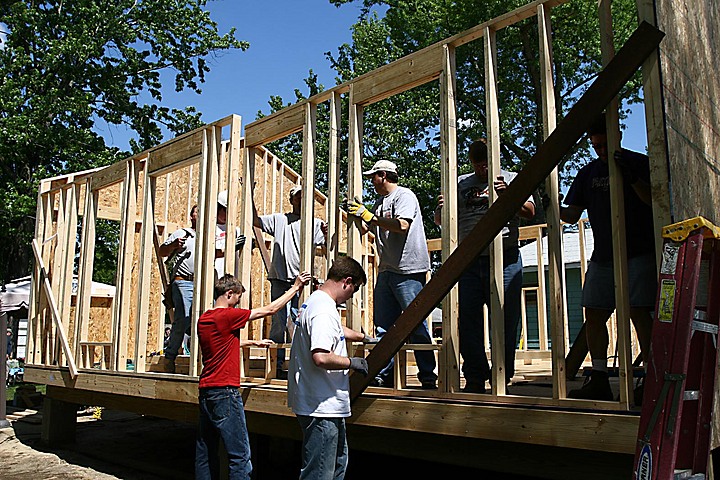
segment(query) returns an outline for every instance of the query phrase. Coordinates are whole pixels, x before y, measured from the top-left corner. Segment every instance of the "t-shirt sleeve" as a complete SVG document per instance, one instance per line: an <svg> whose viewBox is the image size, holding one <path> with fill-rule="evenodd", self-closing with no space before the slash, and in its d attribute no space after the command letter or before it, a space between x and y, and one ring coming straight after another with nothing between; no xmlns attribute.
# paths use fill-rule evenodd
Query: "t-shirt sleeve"
<svg viewBox="0 0 720 480"><path fill-rule="evenodd" d="M586 189L584 186L587 169L583 168L578 173L573 181L563 202L567 205L587 208Z"/></svg>
<svg viewBox="0 0 720 480"><path fill-rule="evenodd" d="M310 352L319 349L330 352L334 351L336 340L331 329L327 327L327 326L332 324L333 320L330 315L316 315L308 325L310 337Z"/></svg>
<svg viewBox="0 0 720 480"><path fill-rule="evenodd" d="M394 218L403 219L412 222L417 216L419 205L413 193L409 191L405 191L400 195L396 196L393 207L394 213Z"/></svg>
<svg viewBox="0 0 720 480"><path fill-rule="evenodd" d="M225 316L225 320L229 322L229 326L232 331L238 330L243 328L246 324L249 319L250 314L250 310L238 308L228 308L223 312Z"/></svg>
<svg viewBox="0 0 720 480"><path fill-rule="evenodd" d="M162 244L162 246L167 246L174 242L177 238L184 237L186 233L184 229L179 229L172 233Z"/></svg>
<svg viewBox="0 0 720 480"><path fill-rule="evenodd" d="M264 232L274 236L276 228L276 220L275 215L264 215L259 217L261 224L261 230Z"/></svg>

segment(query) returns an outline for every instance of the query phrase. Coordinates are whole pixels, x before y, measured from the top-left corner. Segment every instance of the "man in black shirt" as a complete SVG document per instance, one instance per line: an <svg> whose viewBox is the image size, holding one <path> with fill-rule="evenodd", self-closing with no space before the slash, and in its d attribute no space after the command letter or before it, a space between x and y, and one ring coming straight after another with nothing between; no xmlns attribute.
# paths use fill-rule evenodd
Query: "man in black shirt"
<svg viewBox="0 0 720 480"><path fill-rule="evenodd" d="M594 237L594 250L589 264L583 289L582 303L585 308L586 336L592 363L591 379L582 388L570 391L567 397L572 398L600 400L613 400L613 394L609 384L607 363L609 339L606 323L615 308L612 233L610 203L607 137L604 114L593 125L588 134L598 158L585 166L579 171L568 192L565 202L568 206L561 209L561 220L570 223L576 223L584 210L587 210ZM655 264L654 235L649 178L649 159L644 155L623 149L615 154L615 158L622 171L625 208L626 247L627 251L630 306L630 316L635 327L645 365L649 348L653 312L657 290L657 274ZM636 389L636 405L641 402L641 391Z"/></svg>

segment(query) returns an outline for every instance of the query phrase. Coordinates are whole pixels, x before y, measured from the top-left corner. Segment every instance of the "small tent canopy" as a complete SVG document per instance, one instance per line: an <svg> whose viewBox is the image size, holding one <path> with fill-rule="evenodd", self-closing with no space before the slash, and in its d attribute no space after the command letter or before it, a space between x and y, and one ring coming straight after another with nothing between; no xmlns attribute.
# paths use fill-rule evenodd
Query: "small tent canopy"
<svg viewBox="0 0 720 480"><path fill-rule="evenodd" d="M29 301L31 281L29 276L12 281L5 285L5 291L0 292L0 313L9 312L29 307ZM91 291L91 295L95 297L114 297L115 293L115 287L111 285L96 282L92 282ZM73 295L77 293L77 277L73 277L72 291Z"/></svg>

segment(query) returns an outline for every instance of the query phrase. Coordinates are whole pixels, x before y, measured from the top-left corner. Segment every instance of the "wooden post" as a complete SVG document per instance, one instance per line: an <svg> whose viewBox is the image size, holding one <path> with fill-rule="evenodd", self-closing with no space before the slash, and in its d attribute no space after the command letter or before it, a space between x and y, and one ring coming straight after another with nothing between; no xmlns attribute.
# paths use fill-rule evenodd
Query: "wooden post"
<svg viewBox="0 0 720 480"><path fill-rule="evenodd" d="M231 120L230 147L228 158L227 169L226 186L228 193L228 202L226 226L226 238L224 266L224 273L235 275L236 269L236 261L238 252L235 251L236 235L235 236L238 213L238 202L233 199L238 199L239 186L241 151L241 117L237 115L233 115ZM246 231L241 228L241 232L246 234L246 245L242 248L252 250L252 229Z"/></svg>
<svg viewBox="0 0 720 480"><path fill-rule="evenodd" d="M457 210L457 137L455 61L455 48L447 45L443 49L443 72L440 78L441 106L440 118L441 154L441 190L444 200L442 215L442 260L447 259L457 247L458 239ZM459 369L460 361L458 319L458 288L456 284L443 300L442 313L443 344L439 359L439 390L445 392L459 391ZM429 332L432 338L432 324Z"/></svg>
<svg viewBox="0 0 720 480"><path fill-rule="evenodd" d="M492 362L492 390L495 395L504 395L506 391L505 338L504 305L503 245L502 235L497 235L490 246L490 304L489 308L492 342L491 354ZM493 182L500 173L500 124L497 91L497 54L495 30L486 26L484 38L485 72L485 84L488 154L488 188L490 205L497 201L498 197L493 187Z"/></svg>
<svg viewBox="0 0 720 480"><path fill-rule="evenodd" d="M630 325L629 286L627 270L627 257L625 231L625 221L623 179L618 166L614 160L614 153L620 149L619 111L619 99L615 96L608 105L606 112L608 159L610 178L610 196L613 249L613 260L615 280L615 296L618 336L619 386L621 402L628 408L632 400L629 395L633 392L632 359L630 339ZM610 11L611 0L600 0L599 5L600 30L603 65L607 65L615 55L613 39L612 17Z"/></svg>
<svg viewBox="0 0 720 480"><path fill-rule="evenodd" d="M363 122L363 106L354 102L354 88L352 85L350 90L349 113L348 168L348 198L362 197L362 154ZM361 235L361 219L348 216L347 229L347 255L352 258L362 263L362 256L364 252ZM347 304L347 324L349 328L359 331L361 327L361 317L362 299L355 294Z"/></svg>
<svg viewBox="0 0 720 480"><path fill-rule="evenodd" d="M560 217L558 171L556 166L545 183L546 192L550 199L550 206L547 212L548 246L549 293L552 347L553 389L553 399L565 398L567 391L565 379L565 356L567 347L565 334L567 323L565 301L566 284L563 257L562 228ZM552 35L550 11L544 4L539 4L537 10L540 52L541 90L543 121L543 134L546 139L556 127L556 110L553 74ZM544 284L538 292L538 298L545 298ZM543 321L543 330L546 330L547 323ZM543 301L543 320L545 306ZM542 305L538 301L538 308Z"/></svg>
<svg viewBox="0 0 720 480"><path fill-rule="evenodd" d="M70 444L75 441L77 412L78 405L60 400L52 397L52 391L57 387L47 386L47 395L45 396L43 407L41 441L48 446Z"/></svg>
<svg viewBox="0 0 720 480"><path fill-rule="evenodd" d="M156 177L149 174L150 154L145 161L143 176L142 224L140 236L139 263L138 269L137 284L138 291L135 324L135 346L134 359L135 371L139 373L146 372L147 335L149 326L149 315L150 303L157 300L151 296L151 284L152 258L154 246L155 222Z"/></svg>
<svg viewBox="0 0 720 480"><path fill-rule="evenodd" d="M38 263L34 262L31 279L31 285L29 302L28 323L28 330L26 352L26 361L30 364L36 364L40 358L39 353L35 349L43 343L38 338L38 334L42 333L40 301L42 290L40 286L40 271ZM36 222L34 238L39 244L43 244L45 239L44 232L46 227L45 210L45 193L50 189L50 182L46 181L41 181L38 190L38 195L36 211Z"/></svg>
<svg viewBox="0 0 720 480"><path fill-rule="evenodd" d="M339 252L341 217L339 204L341 200L339 197L340 193L339 188L339 148L340 144L339 135L339 131L341 123L341 98L339 93L333 92L330 102L330 129L329 152L328 193L327 209L328 235L326 242L327 251L326 258L327 272L329 270L333 262L337 257Z"/></svg>
<svg viewBox="0 0 720 480"><path fill-rule="evenodd" d="M317 105L308 101L305 106L303 133L302 164L302 192L300 226L300 271L308 271L313 274L313 262L315 250L314 245L314 204L316 129L316 121ZM308 297L312 291L312 282L304 287L301 296L301 301Z"/></svg>
<svg viewBox="0 0 720 480"><path fill-rule="evenodd" d="M131 158L126 161L125 167L125 177L122 189L120 237L118 256L118 270L116 278L116 295L113 306L113 314L111 338L114 348L114 367L119 371L127 370L128 323L130 316L130 299L132 295L131 286L134 245L135 233L138 174L138 166L135 158Z"/></svg>
<svg viewBox="0 0 720 480"><path fill-rule="evenodd" d="M81 353L80 343L87 340L89 317L91 303L92 277L94 263L95 241L95 227L98 209L98 193L92 189L92 177L88 177L85 184L85 204L80 255L79 260L77 297L75 316L75 361L80 364L82 352Z"/></svg>

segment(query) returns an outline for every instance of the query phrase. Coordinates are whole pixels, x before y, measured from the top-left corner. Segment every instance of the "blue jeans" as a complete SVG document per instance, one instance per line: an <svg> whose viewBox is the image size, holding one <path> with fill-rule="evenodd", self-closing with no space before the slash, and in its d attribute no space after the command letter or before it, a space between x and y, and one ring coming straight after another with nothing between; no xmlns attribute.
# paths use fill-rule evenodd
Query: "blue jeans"
<svg viewBox="0 0 720 480"><path fill-rule="evenodd" d="M415 298L425 284L426 273L402 274L385 271L378 274L374 292L374 301L373 316L377 337L381 338L395 322L400 315ZM434 382L438 379L434 371L436 364L434 352L430 351L415 351L415 356L419 371L418 378L421 382ZM426 324L423 321L409 337L409 342L416 344L428 344L432 343ZM377 375L389 383L393 375L394 358Z"/></svg>
<svg viewBox="0 0 720 480"><path fill-rule="evenodd" d="M297 317L299 306L299 291L291 300L288 304L273 315L272 320L269 338L276 343L286 343L290 340L287 334L287 322L289 316L294 322ZM271 281L271 300L275 300L280 297L292 287L293 283L285 281L273 279ZM277 349L277 366L278 370L282 369L285 357L285 349Z"/></svg>
<svg viewBox="0 0 720 480"><path fill-rule="evenodd" d="M214 387L199 389L199 406L200 410L198 435L196 443L195 476L197 480L211 479L215 480L219 478L219 462L218 457L219 441L221 437L225 446L229 462L229 476L230 480L243 479L249 479L252 470L250 448L241 393L236 387Z"/></svg>
<svg viewBox="0 0 720 480"><path fill-rule="evenodd" d="M167 348L165 350L165 358L173 360L177 357L178 351L182 344L184 335L190 324L192 303L193 299L193 282L186 280L174 280L171 285L171 290L174 307L174 322L173 322Z"/></svg>
<svg viewBox="0 0 720 480"><path fill-rule="evenodd" d="M300 480L342 480L345 476L348 460L348 447L346 439L345 418L312 417L297 415L303 433L302 450L302 465L300 475Z"/></svg>
<svg viewBox="0 0 720 480"><path fill-rule="evenodd" d="M463 274L459 281L459 324L460 352L463 358L463 371L466 381L476 383L483 383L492 376L485 352L483 320L483 305L490 305L490 269L488 256L479 256ZM514 363L519 331L521 291L522 291L522 260L518 249L504 250L503 259L505 350L505 376L508 381L514 374Z"/></svg>

